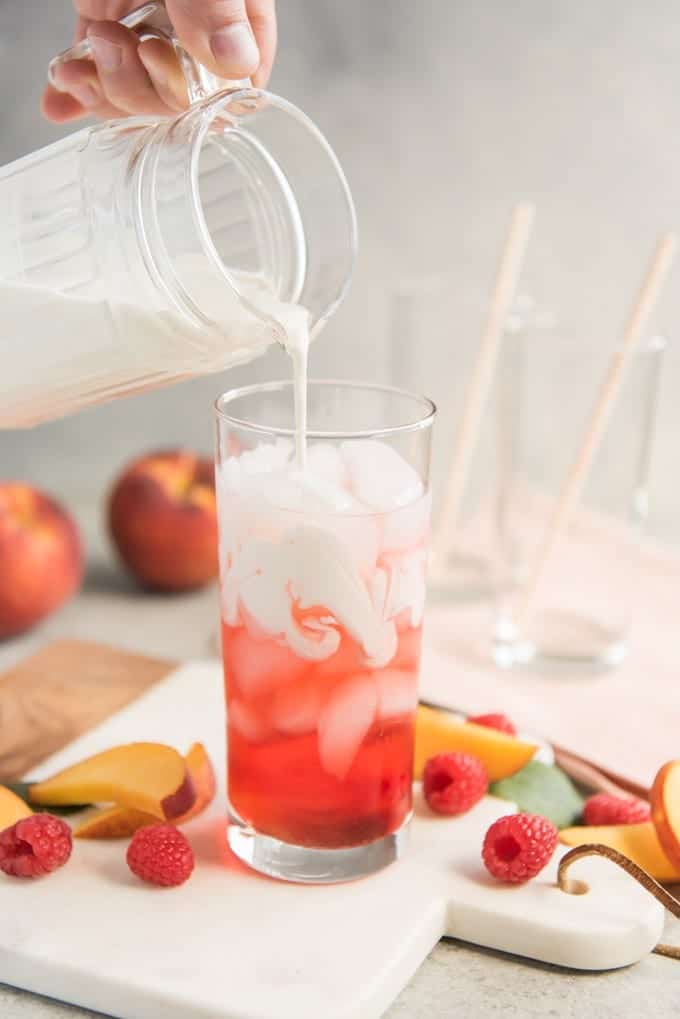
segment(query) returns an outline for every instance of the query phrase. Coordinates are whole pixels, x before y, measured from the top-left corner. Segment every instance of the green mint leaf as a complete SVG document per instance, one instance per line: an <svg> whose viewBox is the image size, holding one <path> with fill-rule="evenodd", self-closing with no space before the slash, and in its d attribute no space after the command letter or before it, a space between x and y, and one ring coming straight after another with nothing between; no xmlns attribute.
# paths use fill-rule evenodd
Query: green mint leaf
<svg viewBox="0 0 680 1019"><path fill-rule="evenodd" d="M541 815L547 818L559 828L572 826L580 817L584 801L569 777L557 766L545 764L534 760L510 777L491 783L489 790L490 794L515 803L521 811Z"/></svg>

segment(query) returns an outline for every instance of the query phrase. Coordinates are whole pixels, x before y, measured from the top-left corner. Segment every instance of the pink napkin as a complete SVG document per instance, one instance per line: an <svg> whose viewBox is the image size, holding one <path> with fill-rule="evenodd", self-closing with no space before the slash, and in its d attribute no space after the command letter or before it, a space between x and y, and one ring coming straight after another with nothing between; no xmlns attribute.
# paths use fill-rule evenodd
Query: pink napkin
<svg viewBox="0 0 680 1019"><path fill-rule="evenodd" d="M421 688L421 697L471 713L505 711L521 730L542 736L647 786L663 762L680 756L680 554L651 541L644 543L635 580L636 593L629 656L621 667L595 674L582 671L500 670L491 661L492 607L487 603L473 606L454 603L430 605L426 618ZM598 581L586 576L580 582L586 585Z"/></svg>

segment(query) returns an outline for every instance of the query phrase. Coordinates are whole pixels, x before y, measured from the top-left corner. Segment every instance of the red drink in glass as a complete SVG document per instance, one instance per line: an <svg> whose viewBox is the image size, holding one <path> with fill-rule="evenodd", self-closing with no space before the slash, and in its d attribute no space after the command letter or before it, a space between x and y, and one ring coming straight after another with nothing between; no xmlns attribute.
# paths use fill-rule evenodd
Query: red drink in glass
<svg viewBox="0 0 680 1019"><path fill-rule="evenodd" d="M264 873L297 881L340 881L380 869L400 854L411 810L414 737L430 507L427 479L431 404L395 391L379 390L383 403L409 404L415 421L395 430L405 452L382 437L317 435L310 428L305 470L298 469L289 432L261 436L271 430L219 415L217 477L224 670L227 711L229 842L236 855ZM344 415L349 392L371 409L376 397L375 387L311 383L311 418L315 413L314 386L323 387L324 415L334 402ZM268 416L284 417L287 409L276 400L286 387L279 384L241 391L249 399L259 393ZM418 424L417 413L430 413Z"/></svg>
<svg viewBox="0 0 680 1019"><path fill-rule="evenodd" d="M251 637L246 628L222 625L228 719L228 765L230 802L236 813L258 831L295 845L325 848L342 848L369 843L399 829L410 816L414 733L421 627L405 627L399 633L394 659L384 668L371 670L365 666L362 648L346 633L342 633L339 649L326 660L314 663L297 658L278 642ZM248 684L258 672L260 681L249 696Z"/></svg>

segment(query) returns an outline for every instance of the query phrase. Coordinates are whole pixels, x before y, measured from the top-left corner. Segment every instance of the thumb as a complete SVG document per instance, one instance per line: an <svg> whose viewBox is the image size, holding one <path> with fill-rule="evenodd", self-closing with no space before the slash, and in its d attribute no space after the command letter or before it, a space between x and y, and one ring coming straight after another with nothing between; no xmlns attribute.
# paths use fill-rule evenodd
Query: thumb
<svg viewBox="0 0 680 1019"><path fill-rule="evenodd" d="M180 41L196 60L215 73L226 78L239 78L251 75L258 69L260 62L260 53L248 19L245 0L167 0L167 11Z"/></svg>

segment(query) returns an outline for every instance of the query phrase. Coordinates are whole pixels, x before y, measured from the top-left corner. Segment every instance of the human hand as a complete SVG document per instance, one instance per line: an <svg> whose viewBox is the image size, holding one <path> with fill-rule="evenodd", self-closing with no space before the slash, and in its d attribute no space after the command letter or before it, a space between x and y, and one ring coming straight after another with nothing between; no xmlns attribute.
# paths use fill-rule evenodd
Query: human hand
<svg viewBox="0 0 680 1019"><path fill-rule="evenodd" d="M172 46L163 40L151 39L141 42L135 32L117 23L118 19L140 4L141 0L73 0L77 13L76 42L88 37L92 45L94 60L73 60L58 66L55 73L57 88L48 84L43 95L42 110L48 120L64 122L86 116L111 118L144 113L167 114L187 106L186 89ZM264 87L270 75L276 49L275 0L166 0L167 11L180 42L196 60L223 78L236 79L250 76L255 86Z"/></svg>

